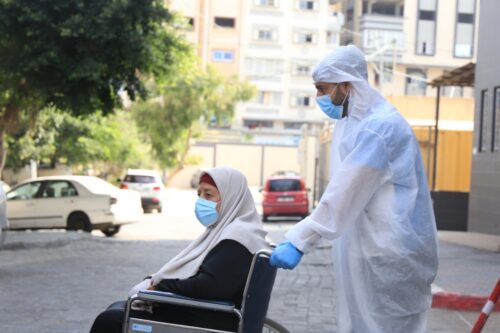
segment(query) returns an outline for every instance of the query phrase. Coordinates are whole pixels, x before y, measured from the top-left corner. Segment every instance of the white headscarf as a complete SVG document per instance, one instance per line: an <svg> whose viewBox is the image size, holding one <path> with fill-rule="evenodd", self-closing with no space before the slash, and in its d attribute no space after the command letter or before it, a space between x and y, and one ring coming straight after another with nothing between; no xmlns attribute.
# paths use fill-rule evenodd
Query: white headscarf
<svg viewBox="0 0 500 333"><path fill-rule="evenodd" d="M225 167L219 167L206 171L216 184L221 197L221 203L219 217L216 223L210 226L195 240L153 275L153 284L158 284L162 279L173 278L185 279L196 274L207 254L221 241L225 239L235 240L247 248L252 254L261 249L269 249L269 244L265 239L267 232L263 230L261 220L256 210L253 198L248 188L245 176L237 170Z"/></svg>
<svg viewBox="0 0 500 333"><path fill-rule="evenodd" d="M363 54L355 45L348 45L339 47L330 53L315 66L312 76L315 83L321 82L332 83L350 82L352 86L350 93L348 113L349 117L361 120L368 109L381 102L385 102L385 100L376 90L372 88L368 82L367 65Z"/></svg>

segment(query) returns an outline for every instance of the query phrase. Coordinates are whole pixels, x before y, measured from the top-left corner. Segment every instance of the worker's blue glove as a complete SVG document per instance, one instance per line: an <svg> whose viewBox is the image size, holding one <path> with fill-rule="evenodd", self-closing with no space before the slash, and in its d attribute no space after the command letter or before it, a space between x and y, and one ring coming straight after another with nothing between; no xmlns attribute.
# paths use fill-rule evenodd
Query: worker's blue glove
<svg viewBox="0 0 500 333"><path fill-rule="evenodd" d="M273 252L270 259L270 264L275 267L287 269L292 269L296 267L299 263L303 254L303 253L296 248L291 242L284 242L279 245Z"/></svg>

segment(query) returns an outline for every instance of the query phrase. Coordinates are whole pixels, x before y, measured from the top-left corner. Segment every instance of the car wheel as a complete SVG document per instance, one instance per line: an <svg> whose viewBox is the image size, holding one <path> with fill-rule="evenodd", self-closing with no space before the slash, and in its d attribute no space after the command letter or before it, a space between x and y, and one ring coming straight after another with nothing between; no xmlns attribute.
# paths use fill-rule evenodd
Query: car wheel
<svg viewBox="0 0 500 333"><path fill-rule="evenodd" d="M107 236L105 237L110 237L115 235L116 234L120 231L121 226L117 225L118 226L113 226L103 230L100 230Z"/></svg>
<svg viewBox="0 0 500 333"><path fill-rule="evenodd" d="M269 220L269 216L267 215L262 215L262 221L264 222L268 222Z"/></svg>
<svg viewBox="0 0 500 333"><path fill-rule="evenodd" d="M86 232L90 232L92 231L92 227L90 221L88 217L85 213L79 212L75 212L77 213L73 213L68 217L67 226L67 230L71 230L74 231L78 230L82 230Z"/></svg>
<svg viewBox="0 0 500 333"><path fill-rule="evenodd" d="M160 206L158 209L157 207L157 212L160 213L162 213L162 209Z"/></svg>

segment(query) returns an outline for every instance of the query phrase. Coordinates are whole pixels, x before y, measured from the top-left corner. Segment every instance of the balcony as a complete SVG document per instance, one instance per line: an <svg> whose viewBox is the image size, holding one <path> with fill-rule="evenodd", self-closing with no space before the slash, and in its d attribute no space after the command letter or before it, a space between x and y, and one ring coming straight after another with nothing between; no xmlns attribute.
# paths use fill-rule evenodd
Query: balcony
<svg viewBox="0 0 500 333"><path fill-rule="evenodd" d="M380 15L375 14L371 15L362 15L360 22L360 31L362 35L362 39L361 43L364 51L368 57L372 54L382 55L386 61L392 61L394 44L392 43L396 43L394 51L397 53L395 53L396 59L400 59L405 48L404 40L403 23L404 17L400 16Z"/></svg>

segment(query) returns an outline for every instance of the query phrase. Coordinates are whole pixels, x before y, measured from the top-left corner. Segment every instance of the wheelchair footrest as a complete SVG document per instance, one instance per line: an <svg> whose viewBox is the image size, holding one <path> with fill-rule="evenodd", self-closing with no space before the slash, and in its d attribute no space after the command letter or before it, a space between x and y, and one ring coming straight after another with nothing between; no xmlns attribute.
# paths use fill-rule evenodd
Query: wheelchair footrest
<svg viewBox="0 0 500 333"><path fill-rule="evenodd" d="M223 331L204 328L190 327L178 324L166 323L134 318L130 318L127 333L233 333L231 332Z"/></svg>

